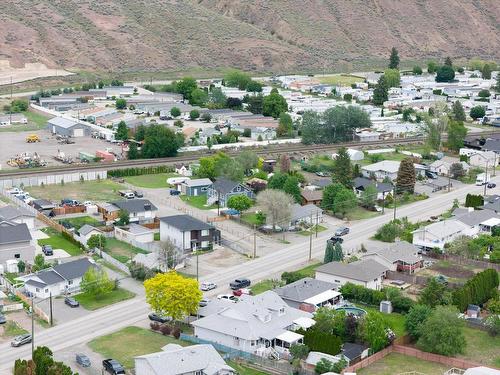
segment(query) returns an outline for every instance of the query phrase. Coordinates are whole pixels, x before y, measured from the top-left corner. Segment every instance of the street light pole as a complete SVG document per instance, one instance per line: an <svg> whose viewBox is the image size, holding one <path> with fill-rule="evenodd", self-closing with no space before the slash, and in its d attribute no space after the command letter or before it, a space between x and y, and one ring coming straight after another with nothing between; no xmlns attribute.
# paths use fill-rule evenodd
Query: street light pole
<svg viewBox="0 0 500 375"><path fill-rule="evenodd" d="M31 347L32 361L34 358L34 338L35 334L34 327L34 313L35 315L34 308L34 298L32 295L31 300L31 332L32 330L31 337Z"/></svg>

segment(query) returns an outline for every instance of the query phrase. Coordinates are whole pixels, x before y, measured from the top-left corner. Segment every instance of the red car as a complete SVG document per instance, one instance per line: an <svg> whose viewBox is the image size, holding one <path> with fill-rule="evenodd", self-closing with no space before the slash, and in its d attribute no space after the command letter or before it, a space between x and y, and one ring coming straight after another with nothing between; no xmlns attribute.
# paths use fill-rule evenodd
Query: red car
<svg viewBox="0 0 500 375"><path fill-rule="evenodd" d="M249 289L243 288L242 289L238 289L233 291L233 295L239 297L244 294L248 294L247 295L251 294L251 291Z"/></svg>

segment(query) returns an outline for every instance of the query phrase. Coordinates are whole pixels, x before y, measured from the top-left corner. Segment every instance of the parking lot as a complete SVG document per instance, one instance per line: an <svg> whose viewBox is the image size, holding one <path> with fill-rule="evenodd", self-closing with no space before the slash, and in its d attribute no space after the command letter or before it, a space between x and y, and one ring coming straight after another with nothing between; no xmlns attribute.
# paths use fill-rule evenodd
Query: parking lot
<svg viewBox="0 0 500 375"><path fill-rule="evenodd" d="M67 156L72 157L75 162L80 152L85 152L94 155L96 150L102 150L111 149L118 155L122 155L121 147L102 140L89 137L82 137L72 138L75 144L60 144L56 137L51 135L47 130L42 130L38 131L14 132L3 133L0 139L0 163L3 169L15 169L16 167L7 166L7 161L12 158L21 153L28 153L32 154L37 153L42 160L46 161L49 166L62 165L62 163L54 159L60 150ZM32 134L36 134L40 138L41 142L31 143L26 143L26 137Z"/></svg>

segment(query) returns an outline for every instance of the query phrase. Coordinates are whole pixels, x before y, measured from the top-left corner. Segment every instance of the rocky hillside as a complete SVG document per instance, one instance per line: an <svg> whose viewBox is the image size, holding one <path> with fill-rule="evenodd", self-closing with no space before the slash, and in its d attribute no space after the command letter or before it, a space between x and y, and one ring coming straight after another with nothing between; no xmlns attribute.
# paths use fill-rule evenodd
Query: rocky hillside
<svg viewBox="0 0 500 375"><path fill-rule="evenodd" d="M0 59L7 59L18 65L27 62L41 62L51 66L103 71L189 70L197 67L210 68L233 66L249 70L279 72L295 70L350 69L385 60L392 45L399 49L402 59L417 59L433 57L478 57L498 59L500 54L500 2L496 0L399 0L173 0L3 0L0 15Z"/></svg>

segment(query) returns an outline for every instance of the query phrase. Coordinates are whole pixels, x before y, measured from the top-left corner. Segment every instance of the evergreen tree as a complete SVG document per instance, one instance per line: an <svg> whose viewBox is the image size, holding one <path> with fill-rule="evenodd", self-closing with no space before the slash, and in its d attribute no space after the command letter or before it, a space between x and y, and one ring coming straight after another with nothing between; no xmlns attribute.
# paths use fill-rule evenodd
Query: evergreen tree
<svg viewBox="0 0 500 375"><path fill-rule="evenodd" d="M333 261L334 251L334 246L332 242L333 241L328 240L327 243L325 251L324 260L324 262L325 264Z"/></svg>
<svg viewBox="0 0 500 375"><path fill-rule="evenodd" d="M391 69L398 69L399 67L400 60L397 49L394 46L391 50L390 59L388 67Z"/></svg>
<svg viewBox="0 0 500 375"><path fill-rule="evenodd" d="M400 163L399 169L397 174L396 185L396 189L398 193L404 192L408 192L413 193L416 180L416 174L412 158L404 158Z"/></svg>
<svg viewBox="0 0 500 375"><path fill-rule="evenodd" d="M301 193L298 180L297 177L293 176L288 176L283 186L283 191L292 196L297 204L301 202Z"/></svg>
<svg viewBox="0 0 500 375"><path fill-rule="evenodd" d="M487 62L483 67L481 71L483 80L484 79L491 79L492 68L491 67Z"/></svg>
<svg viewBox="0 0 500 375"><path fill-rule="evenodd" d="M127 140L128 138L128 128L125 122L126 121L120 121L118 124L117 130L115 136L116 139L119 140Z"/></svg>
<svg viewBox="0 0 500 375"><path fill-rule="evenodd" d="M452 110L453 114L453 118L457 121L466 121L466 115L463 107L460 101L458 100L456 100L453 105Z"/></svg>
<svg viewBox="0 0 500 375"><path fill-rule="evenodd" d="M456 151L463 147L465 138L467 134L467 129L461 121L453 121L453 120L449 122L447 131L448 137L447 144L449 149Z"/></svg>
<svg viewBox="0 0 500 375"><path fill-rule="evenodd" d="M496 83L494 87L495 91L499 93L500 93L500 72L498 75L497 73Z"/></svg>
<svg viewBox="0 0 500 375"><path fill-rule="evenodd" d="M435 80L437 82L451 82L455 77L455 73L452 67L448 65L443 65L437 69Z"/></svg>
<svg viewBox="0 0 500 375"><path fill-rule="evenodd" d="M338 153L334 161L332 179L333 183L340 183L348 188L352 188L352 168L350 158L346 148L342 146L338 151Z"/></svg>
<svg viewBox="0 0 500 375"><path fill-rule="evenodd" d="M377 84L373 92L373 96L372 100L373 104L378 105L383 105L384 102L388 100L388 85L386 79L384 75L382 75L379 79Z"/></svg>
<svg viewBox="0 0 500 375"><path fill-rule="evenodd" d="M338 242L337 242L334 247L332 256L332 260L334 261L341 262L344 260L344 256L341 244Z"/></svg>

